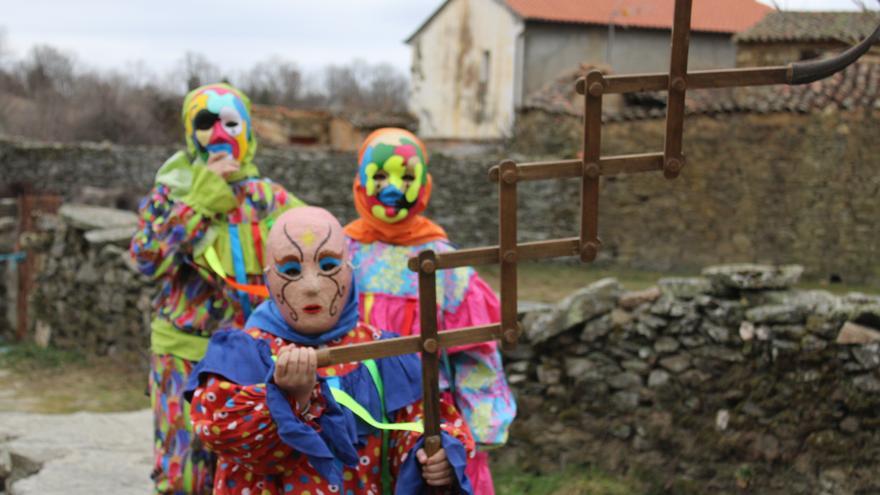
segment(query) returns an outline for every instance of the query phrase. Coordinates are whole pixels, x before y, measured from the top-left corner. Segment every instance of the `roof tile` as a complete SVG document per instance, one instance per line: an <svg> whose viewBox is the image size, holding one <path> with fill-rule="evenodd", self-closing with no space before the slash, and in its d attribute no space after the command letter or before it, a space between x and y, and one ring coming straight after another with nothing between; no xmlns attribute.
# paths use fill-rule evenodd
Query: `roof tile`
<svg viewBox="0 0 880 495"><path fill-rule="evenodd" d="M612 22L616 25L623 26L664 29L671 29L675 0L506 0L507 5L517 14L524 19L557 22L606 25ZM773 9L754 0L698 0L693 3L691 27L693 31L703 31L733 33L742 31L752 26Z"/></svg>
<svg viewBox="0 0 880 495"><path fill-rule="evenodd" d="M843 110L858 108L880 108L880 64L870 61L861 61L828 78L808 84L795 86L779 85L716 89L703 89L689 90L686 94L686 115L709 115L729 113L767 113L774 112L807 113L832 108ZM527 97L524 106L525 110L541 110L551 113L583 116L583 98L575 93L575 81L593 66L583 65L578 69L567 72ZM603 121L641 120L665 117L666 92L645 92L624 95L624 104L618 108L603 108Z"/></svg>
<svg viewBox="0 0 880 495"><path fill-rule="evenodd" d="M846 43L851 43L867 37L876 27L880 18L877 12L816 12L794 11L773 11L768 14L756 24L747 30L736 35L735 40L740 43L758 42L805 41L838 41Z"/></svg>

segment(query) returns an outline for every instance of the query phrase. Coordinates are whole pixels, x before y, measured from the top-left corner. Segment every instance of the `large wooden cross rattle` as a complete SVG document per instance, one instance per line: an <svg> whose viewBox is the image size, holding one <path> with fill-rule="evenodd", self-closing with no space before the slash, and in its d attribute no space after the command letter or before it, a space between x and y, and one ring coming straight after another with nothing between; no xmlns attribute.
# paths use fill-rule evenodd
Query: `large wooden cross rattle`
<svg viewBox="0 0 880 495"><path fill-rule="evenodd" d="M442 348L493 340L499 340L505 349L515 346L521 332L517 319L517 265L518 261L576 255L584 262L594 261L601 244L598 235L598 205L600 176L660 171L669 179L677 178L685 163L682 147L685 95L687 89L783 84L793 85L809 83L829 76L843 69L855 61L880 39L880 25L868 38L833 58L793 63L786 66L695 71L687 72L692 0L675 0L669 73L606 76L594 69L576 82L576 91L585 96L585 116L582 159L577 159L517 164L510 160L490 168L489 179L498 183L499 197L499 244L440 254L426 250L408 261L409 269L418 273L421 335L318 350L318 365L323 366L421 352L423 373L425 448L430 456L440 447L439 380L439 356ZM663 152L600 157L602 95L661 90L668 91L665 143ZM436 270L500 263L501 323L450 330L437 334ZM517 243L517 182L578 177L582 182L580 236L535 242Z"/></svg>

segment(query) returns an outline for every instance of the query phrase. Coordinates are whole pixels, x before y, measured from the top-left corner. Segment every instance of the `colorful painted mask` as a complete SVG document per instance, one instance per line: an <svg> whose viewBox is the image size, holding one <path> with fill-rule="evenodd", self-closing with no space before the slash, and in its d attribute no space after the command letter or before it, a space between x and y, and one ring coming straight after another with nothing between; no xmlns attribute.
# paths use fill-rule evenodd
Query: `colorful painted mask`
<svg viewBox="0 0 880 495"><path fill-rule="evenodd" d="M243 94L226 84L211 84L197 89L188 94L184 102L183 115L188 147L203 161L207 161L209 154L225 152L241 163L249 160L256 146L252 136L252 128L249 110L249 103Z"/></svg>
<svg viewBox="0 0 880 495"><path fill-rule="evenodd" d="M366 204L369 211L375 218L388 223L397 223L423 210L427 202L426 186L427 182L427 153L423 143L414 135L407 130L395 128L382 128L371 133L362 145L359 154L359 180L366 197Z"/></svg>
<svg viewBox="0 0 880 495"><path fill-rule="evenodd" d="M267 245L268 264L267 281L271 296L285 320L293 329L304 334L321 334L331 329L339 320L349 296L352 282L352 270L349 264L344 234L341 226L334 216L324 209L313 207L301 207L287 211L277 219L269 234Z"/></svg>

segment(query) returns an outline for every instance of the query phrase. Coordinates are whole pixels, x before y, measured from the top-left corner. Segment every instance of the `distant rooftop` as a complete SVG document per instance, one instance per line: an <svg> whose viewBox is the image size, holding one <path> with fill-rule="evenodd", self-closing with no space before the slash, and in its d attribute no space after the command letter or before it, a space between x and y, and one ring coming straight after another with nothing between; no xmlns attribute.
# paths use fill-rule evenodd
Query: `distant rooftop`
<svg viewBox="0 0 880 495"><path fill-rule="evenodd" d="M506 4L523 19L589 24L598 24L607 25L611 23L621 26L667 29L672 27L675 0L506 0ZM750 27L773 9L754 0L698 0L693 3L691 26L693 31L706 31L730 33L737 33Z"/></svg>
<svg viewBox="0 0 880 495"><path fill-rule="evenodd" d="M659 29L671 29L674 10L674 0L504 0L504 4L518 17L527 21L552 22L577 24L614 25L624 27ZM755 0L698 0L693 2L692 20L691 25L693 31L702 32L737 33L749 28L773 9ZM411 42L452 0L447 0L440 5L413 33L406 41Z"/></svg>
<svg viewBox="0 0 880 495"><path fill-rule="evenodd" d="M686 115L710 115L730 113L807 113L828 109L849 110L861 108L880 109L880 64L866 61L856 63L841 72L830 77L810 84L794 86L779 85L721 89L705 89L689 90L686 94ZM523 109L528 110L540 110L550 113L583 116L583 97L575 94L575 80L592 67L585 65L580 68L563 74L557 79L527 97ZM665 118L666 92L647 92L624 95L624 104L617 108L603 108L603 120L608 121L656 119Z"/></svg>
<svg viewBox="0 0 880 495"><path fill-rule="evenodd" d="M772 11L755 25L735 36L736 42L789 42L793 41L812 42L824 42L835 41L851 43L864 38L873 32L880 20L880 13L875 11L863 12L820 12L798 11Z"/></svg>

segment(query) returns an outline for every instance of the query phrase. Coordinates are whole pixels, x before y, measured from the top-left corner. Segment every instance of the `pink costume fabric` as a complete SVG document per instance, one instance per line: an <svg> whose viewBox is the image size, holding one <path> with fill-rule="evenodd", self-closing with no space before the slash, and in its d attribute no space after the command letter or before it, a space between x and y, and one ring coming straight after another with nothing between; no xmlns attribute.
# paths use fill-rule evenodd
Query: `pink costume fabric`
<svg viewBox="0 0 880 495"><path fill-rule="evenodd" d="M405 335L419 334L418 287L417 274L407 269L407 259L429 249L439 253L454 251L454 247L446 239L413 246L399 246L381 242L363 243L350 239L349 244L355 279L360 291L361 319L373 326ZM516 414L515 401L506 381L499 352L494 341L450 349L441 372L441 387L450 392L470 427L476 442L485 449L506 443L509 426ZM494 292L471 267L437 271L438 318L439 330L444 330L495 323L500 320L499 302ZM488 495L494 494L487 453L483 449L468 463L466 472L476 494Z"/></svg>
<svg viewBox="0 0 880 495"><path fill-rule="evenodd" d="M428 171L428 152L419 138L404 128L383 128L375 131L366 138L359 151L359 169L354 183L353 196L359 218L346 226L355 280L361 291L361 317L365 322L402 335L419 334L417 274L407 269L407 260L425 250L432 250L439 254L454 250L442 228L420 214L427 206L432 191L432 179ZM516 414L516 406L505 378L500 355L494 341L444 350L444 365L441 369L441 386L450 393L472 431L475 441L484 448L501 445L506 442L508 428ZM499 322L499 301L493 292L471 267L437 272L437 293L439 301L439 331ZM476 494L493 495L494 491L486 453L482 451L467 464L466 472Z"/></svg>

